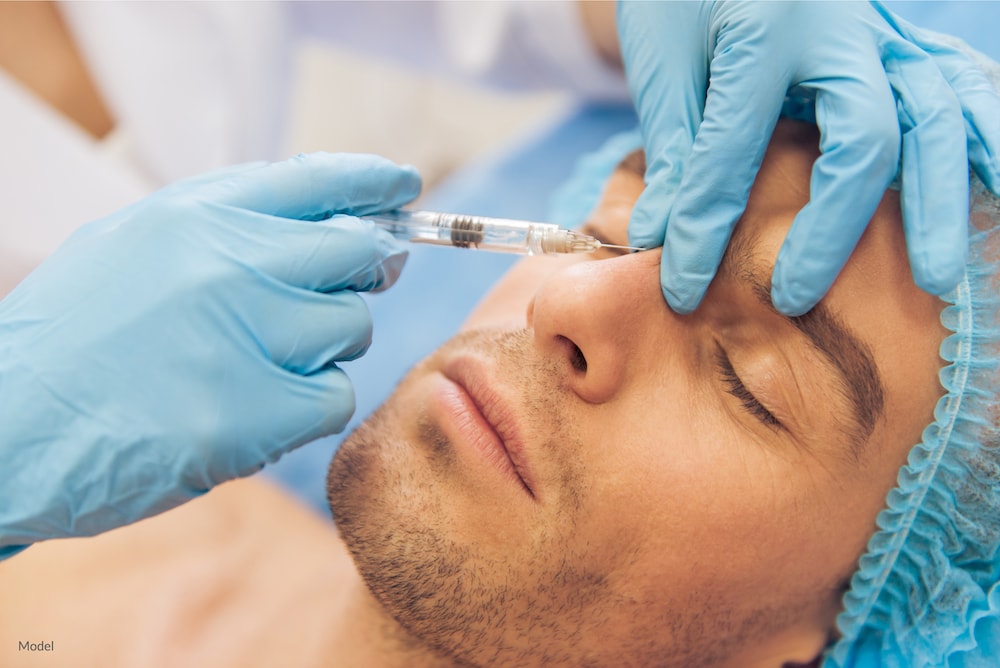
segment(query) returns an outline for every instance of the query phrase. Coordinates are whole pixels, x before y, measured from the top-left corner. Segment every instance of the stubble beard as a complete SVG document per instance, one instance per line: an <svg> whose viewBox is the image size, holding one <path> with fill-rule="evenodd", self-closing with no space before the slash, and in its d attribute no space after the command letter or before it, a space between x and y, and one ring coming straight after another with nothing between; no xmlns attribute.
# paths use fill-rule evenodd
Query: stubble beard
<svg viewBox="0 0 1000 668"><path fill-rule="evenodd" d="M413 373L389 400L344 441L329 468L328 494L335 521L361 575L374 597L408 634L457 665L555 665L576 663L569 655L553 648L578 645L585 610L596 604L605 588L603 576L571 564L587 562L562 546L575 527L568 512L557 525L512 548L508 559L486 554L461 541L462 535L450 519L452 502L441 496L434 480L445 480L456 465L453 448L438 429L420 416L403 415L396 400ZM475 332L455 338L443 350L472 346L493 356L518 358L527 333ZM413 467L414 447L399 435L406 420L416 424L420 440L421 467ZM541 637L555 641L542 646L528 639ZM574 486L579 482L567 475L565 485Z"/></svg>
<svg viewBox="0 0 1000 668"><path fill-rule="evenodd" d="M461 666L515 665L520 666L711 666L720 663L757 623L701 600L649 603L624 598L614 592L607 573L589 567L588 554L573 553L577 494L567 494L567 506L529 546L513 546L509 558L500 559L478 552L477 545L459 542L462 535L450 520L450 505L433 481L444 479L456 464L452 446L439 431L398 409L395 394L346 439L331 463L328 476L328 495L336 524L370 593L412 641L451 664ZM593 637L624 614L635 622L634 633L623 647L605 647ZM474 333L449 342L447 346L491 344L500 350L518 347L518 336L497 340L497 335ZM417 423L427 466L413 467L414 446L400 435L399 424ZM580 493L582 472L567 471L564 486ZM542 449L566 447L566 443L553 443Z"/></svg>

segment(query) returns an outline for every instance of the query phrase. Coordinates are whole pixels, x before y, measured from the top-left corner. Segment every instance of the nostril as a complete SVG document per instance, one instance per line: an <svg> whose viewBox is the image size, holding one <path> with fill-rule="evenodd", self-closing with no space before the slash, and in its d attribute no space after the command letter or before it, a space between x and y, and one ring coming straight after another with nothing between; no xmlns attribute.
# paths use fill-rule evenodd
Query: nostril
<svg viewBox="0 0 1000 668"><path fill-rule="evenodd" d="M577 371L582 373L586 373L588 367L586 359L579 347L569 339L563 336L558 337L569 347L569 360L573 368Z"/></svg>

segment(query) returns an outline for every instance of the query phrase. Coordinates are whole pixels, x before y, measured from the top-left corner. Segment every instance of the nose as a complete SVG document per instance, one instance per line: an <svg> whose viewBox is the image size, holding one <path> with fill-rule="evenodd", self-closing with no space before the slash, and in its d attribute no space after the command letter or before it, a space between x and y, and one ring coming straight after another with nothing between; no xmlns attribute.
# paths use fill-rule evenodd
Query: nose
<svg viewBox="0 0 1000 668"><path fill-rule="evenodd" d="M586 402L594 404L609 401L621 390L631 371L643 364L645 342L673 316L661 295L659 283L660 251L649 251L607 260L582 262L561 271L549 278L538 291L528 307L527 324L533 330L536 349L547 360L553 361L564 384Z"/></svg>

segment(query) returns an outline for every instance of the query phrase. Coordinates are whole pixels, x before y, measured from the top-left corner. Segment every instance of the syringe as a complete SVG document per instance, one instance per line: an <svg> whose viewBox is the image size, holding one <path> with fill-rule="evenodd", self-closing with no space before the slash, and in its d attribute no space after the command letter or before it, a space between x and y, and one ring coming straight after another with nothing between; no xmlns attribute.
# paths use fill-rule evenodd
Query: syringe
<svg viewBox="0 0 1000 668"><path fill-rule="evenodd" d="M417 210L398 210L393 212L361 216L361 220L367 220L384 229L398 239L418 243L531 255L593 252L603 247L632 250L643 250L638 248L605 244L595 237L547 223Z"/></svg>

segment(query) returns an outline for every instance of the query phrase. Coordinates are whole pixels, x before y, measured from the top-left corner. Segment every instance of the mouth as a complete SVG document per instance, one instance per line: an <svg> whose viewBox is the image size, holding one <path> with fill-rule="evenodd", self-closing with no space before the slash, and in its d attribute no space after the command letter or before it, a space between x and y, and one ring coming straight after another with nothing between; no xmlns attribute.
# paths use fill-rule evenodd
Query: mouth
<svg viewBox="0 0 1000 668"><path fill-rule="evenodd" d="M467 399L468 418L472 421L471 431L476 431L476 423L482 420L479 425L486 434L471 434L473 443L499 468L505 472L511 473L530 496L535 499L533 483L524 455L524 444L512 404L504 399L490 382L491 375L486 367L477 361L465 357L448 361L441 371L442 375L456 387L460 394L457 400Z"/></svg>

